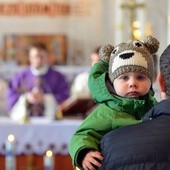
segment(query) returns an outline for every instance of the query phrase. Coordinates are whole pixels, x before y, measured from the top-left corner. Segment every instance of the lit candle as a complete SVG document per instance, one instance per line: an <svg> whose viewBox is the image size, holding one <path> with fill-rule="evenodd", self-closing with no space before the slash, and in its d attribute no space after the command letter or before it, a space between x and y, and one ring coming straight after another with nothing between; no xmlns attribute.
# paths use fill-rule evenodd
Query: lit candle
<svg viewBox="0 0 170 170"><path fill-rule="evenodd" d="M5 159L6 163L6 170L15 170L15 162L14 147L14 142L15 138L14 135L11 134L9 135L8 136L5 147L6 151L6 155Z"/></svg>
<svg viewBox="0 0 170 170"><path fill-rule="evenodd" d="M53 152L51 150L47 150L45 155L44 158L44 164L45 170L53 170L54 162L53 158L54 160L53 156Z"/></svg>

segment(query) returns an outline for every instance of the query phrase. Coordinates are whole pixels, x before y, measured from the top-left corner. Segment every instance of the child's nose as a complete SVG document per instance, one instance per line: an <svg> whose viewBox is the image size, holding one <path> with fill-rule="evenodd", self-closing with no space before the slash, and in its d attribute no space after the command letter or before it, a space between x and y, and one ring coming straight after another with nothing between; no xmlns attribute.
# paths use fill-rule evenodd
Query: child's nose
<svg viewBox="0 0 170 170"><path fill-rule="evenodd" d="M132 87L137 87L138 82L135 78L131 78L129 81L129 86Z"/></svg>

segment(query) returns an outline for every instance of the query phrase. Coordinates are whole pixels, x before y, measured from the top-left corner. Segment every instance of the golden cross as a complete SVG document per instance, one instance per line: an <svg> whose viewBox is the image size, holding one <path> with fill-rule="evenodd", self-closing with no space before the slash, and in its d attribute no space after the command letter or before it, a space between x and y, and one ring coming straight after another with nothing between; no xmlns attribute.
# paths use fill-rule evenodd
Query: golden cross
<svg viewBox="0 0 170 170"><path fill-rule="evenodd" d="M129 9L130 11L130 19L131 33L131 38L132 40L135 39L134 34L133 34L135 27L134 29L133 23L135 20L135 10L139 8L144 8L145 6L145 4L143 3L137 3L136 0L129 0L127 1L125 2L127 3L122 3L121 6L122 9Z"/></svg>

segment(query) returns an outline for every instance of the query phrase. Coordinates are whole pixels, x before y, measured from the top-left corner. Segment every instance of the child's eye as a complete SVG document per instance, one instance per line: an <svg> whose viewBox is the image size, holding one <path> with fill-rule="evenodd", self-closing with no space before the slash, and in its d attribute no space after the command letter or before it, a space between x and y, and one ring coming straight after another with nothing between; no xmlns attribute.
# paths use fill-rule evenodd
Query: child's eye
<svg viewBox="0 0 170 170"><path fill-rule="evenodd" d="M137 76L137 80L142 80L146 79L146 77L142 75L138 75L140 76Z"/></svg>
<svg viewBox="0 0 170 170"><path fill-rule="evenodd" d="M130 78L127 76L122 76L119 78L125 81L126 81Z"/></svg>

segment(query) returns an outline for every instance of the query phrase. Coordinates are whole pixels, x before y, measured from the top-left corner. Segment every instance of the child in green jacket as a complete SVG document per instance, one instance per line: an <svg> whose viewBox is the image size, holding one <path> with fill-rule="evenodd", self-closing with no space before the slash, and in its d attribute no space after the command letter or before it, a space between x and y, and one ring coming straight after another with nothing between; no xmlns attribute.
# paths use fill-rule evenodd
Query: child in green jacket
<svg viewBox="0 0 170 170"><path fill-rule="evenodd" d="M122 43L115 47L111 45L105 45L101 47L99 54L102 60L102 61L93 66L90 72L89 79L89 88L95 101L101 104L83 121L83 122L73 136L69 145L69 152L73 160L73 164L81 169L88 170L94 170L101 166L101 162L103 158L99 150L99 143L104 134L114 129L133 124L139 123L146 112L156 104L151 87L154 71L154 67L152 55L159 49L159 43L157 39L149 35L144 42L136 40L126 43Z"/></svg>

